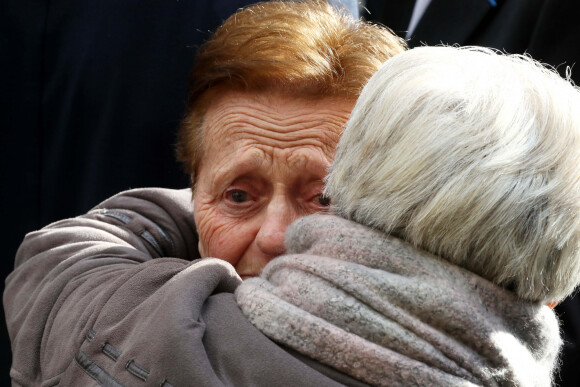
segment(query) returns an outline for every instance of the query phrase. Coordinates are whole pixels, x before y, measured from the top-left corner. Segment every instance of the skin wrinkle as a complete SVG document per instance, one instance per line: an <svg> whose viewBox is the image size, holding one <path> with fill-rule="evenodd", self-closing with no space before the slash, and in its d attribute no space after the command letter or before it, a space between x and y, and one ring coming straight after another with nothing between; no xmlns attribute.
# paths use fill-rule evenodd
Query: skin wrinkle
<svg viewBox="0 0 580 387"><path fill-rule="evenodd" d="M338 126L342 127L351 111L345 109L337 116L337 107L341 109L344 105L353 106L352 101L334 100L329 98L324 99L325 103L318 100L310 101L317 106L316 115L305 119L303 111L292 106L272 106L271 101L282 98L279 94L270 95L266 98L261 96L254 99L260 105L254 106L253 101L244 97L244 93L238 92L229 92L223 97L218 99L214 105L219 105L229 95L233 95L225 111L220 108L210 108L206 115L206 132L214 132L211 136L203 136L212 143L204 146L218 145L211 139L222 135L230 142L234 142L243 137L246 141L253 140L255 144L261 144L268 146L262 141L265 139L273 141L270 145L279 148L301 147L311 145L323 147L325 153L334 153L334 148L330 149L327 144L335 144L341 135L334 130L320 130ZM212 125L210 121L220 125ZM262 128L268 126L268 131Z"/></svg>
<svg viewBox="0 0 580 387"><path fill-rule="evenodd" d="M298 217L326 210L319 200L326 171L332 160L340 136L355 101L335 98L309 100L286 96L278 93L248 93L229 91L218 97L208 109L204 118L204 160L200 167L194 201L194 212L200 238L199 249L203 257L213 256L232 263L242 278L258 275L267 262L284 251L284 233L287 226ZM237 201L233 199L232 192L241 193Z"/></svg>
<svg viewBox="0 0 580 387"><path fill-rule="evenodd" d="M223 160L225 164L216 167L217 171L210 176L210 180L211 192L216 193L225 189L224 184L233 179L236 175L242 177L249 175L253 172L263 169L265 174L269 173L275 174L280 171L273 171L272 160L274 158L283 161L283 164L288 166L292 169L302 171L308 171L306 175L324 175L327 169L320 167L331 162L319 149L313 148L311 152L300 147L290 152L286 152L272 147L267 150L261 150L259 146L249 147L241 148L232 159ZM241 157L235 157L240 153ZM316 152L314 155L312 151Z"/></svg>

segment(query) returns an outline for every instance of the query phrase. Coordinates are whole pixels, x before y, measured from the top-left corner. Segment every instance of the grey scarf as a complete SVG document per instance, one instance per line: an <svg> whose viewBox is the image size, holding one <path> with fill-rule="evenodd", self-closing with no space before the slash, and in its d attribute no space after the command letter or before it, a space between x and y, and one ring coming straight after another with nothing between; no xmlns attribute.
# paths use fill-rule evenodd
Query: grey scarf
<svg viewBox="0 0 580 387"><path fill-rule="evenodd" d="M547 307L519 300L515 295L472 273L413 247L402 241L353 222L329 215L315 215L303 218L291 225L286 236L287 254L270 262L260 277L247 280L236 291L237 303L253 325L273 340L369 384L396 386L465 386L474 385L497 386L549 386L561 343L557 321L553 312Z"/></svg>

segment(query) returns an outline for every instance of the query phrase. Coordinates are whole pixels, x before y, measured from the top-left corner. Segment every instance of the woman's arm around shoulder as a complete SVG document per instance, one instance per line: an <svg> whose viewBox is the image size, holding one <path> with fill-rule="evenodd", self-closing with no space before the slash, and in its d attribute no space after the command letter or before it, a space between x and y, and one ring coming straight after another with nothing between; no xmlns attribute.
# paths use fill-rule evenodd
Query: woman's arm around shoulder
<svg viewBox="0 0 580 387"><path fill-rule="evenodd" d="M192 210L191 191L149 188L126 191L107 200L85 215L60 221L27 235L17 253L14 272L7 278L3 300L13 353L11 376L16 385L99 383L107 385L133 384L138 380L154 380L158 385L166 377L180 373L187 377L189 372L181 366L173 371L178 359L187 358L196 342L200 342L204 327L198 321L201 307L208 296L216 292L231 292L241 281L231 266L217 259L198 260L197 239Z"/></svg>

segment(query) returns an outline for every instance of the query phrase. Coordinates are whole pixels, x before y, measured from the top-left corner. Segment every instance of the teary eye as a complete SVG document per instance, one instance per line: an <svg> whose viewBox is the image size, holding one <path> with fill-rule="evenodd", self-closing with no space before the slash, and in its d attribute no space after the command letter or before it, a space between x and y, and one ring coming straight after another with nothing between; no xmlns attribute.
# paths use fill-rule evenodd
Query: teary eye
<svg viewBox="0 0 580 387"><path fill-rule="evenodd" d="M237 203L242 203L248 200L248 193L244 191L238 190L236 190L229 193L229 194L232 200L233 201Z"/></svg>
<svg viewBox="0 0 580 387"><path fill-rule="evenodd" d="M331 203L331 199L323 194L319 194L316 198L318 202L320 205L325 207L330 205Z"/></svg>

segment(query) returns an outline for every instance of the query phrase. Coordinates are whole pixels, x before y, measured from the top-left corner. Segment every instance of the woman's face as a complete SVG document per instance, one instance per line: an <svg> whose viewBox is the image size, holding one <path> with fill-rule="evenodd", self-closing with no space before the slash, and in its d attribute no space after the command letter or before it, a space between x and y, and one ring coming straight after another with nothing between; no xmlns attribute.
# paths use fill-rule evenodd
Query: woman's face
<svg viewBox="0 0 580 387"><path fill-rule="evenodd" d="M195 220L200 238L199 247L201 256L221 258L231 263L243 279L258 275L268 261L284 252L284 234L288 225L299 217L326 210L327 203L321 197L323 186L322 180L331 162L343 127L354 105L354 101L330 98L314 101L279 95L235 92L229 91L215 99L204 116L204 150L199 170L194 199Z"/></svg>

